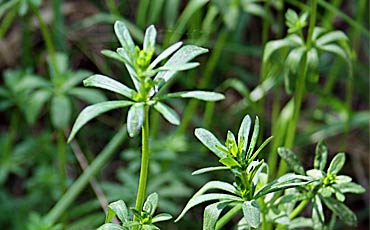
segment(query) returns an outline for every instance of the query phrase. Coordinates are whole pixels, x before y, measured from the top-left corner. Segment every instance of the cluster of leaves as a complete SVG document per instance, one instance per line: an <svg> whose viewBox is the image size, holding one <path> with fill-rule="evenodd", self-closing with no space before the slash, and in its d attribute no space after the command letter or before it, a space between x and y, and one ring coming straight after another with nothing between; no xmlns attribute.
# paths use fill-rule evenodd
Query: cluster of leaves
<svg viewBox="0 0 370 230"><path fill-rule="evenodd" d="M172 218L172 216L166 213L162 213L154 216L158 203L158 197L157 193L151 193L147 198L141 211L131 208L133 215L137 217L138 221L133 221L132 215L126 205L124 201L119 200L108 205L108 212L106 217L105 224L98 228L98 230L129 230L138 225L140 230L159 230L159 228L153 224L155 223L168 220ZM116 215L121 222L120 226L119 224L109 223Z"/></svg>
<svg viewBox="0 0 370 230"><path fill-rule="evenodd" d="M354 193L359 194L365 192L365 190L362 186L352 182L352 177L345 175L338 175L339 172L343 167L345 163L345 153L337 153L330 163L326 171L325 170L327 164L328 152L326 145L321 142L316 147L314 162L314 168L305 171L300 161L298 160L297 155L290 150L282 147L277 150L279 154L287 163L294 172L301 175L306 175L314 179L313 183L296 188L283 196L280 199L276 200L275 207L280 205L279 216L285 216L281 212L286 214L292 211L287 205L286 203L305 202L312 202L312 214L311 218L305 218L301 217L291 220L294 223L301 223L302 227L312 227L315 229L326 229L324 211L322 203L333 212L332 218L339 217L346 225L353 226L357 225L357 219L355 214L343 203L345 200L345 193ZM284 223L290 225L290 221Z"/></svg>
<svg viewBox="0 0 370 230"><path fill-rule="evenodd" d="M233 174L235 179L233 184L220 181L211 181L204 185L189 201L176 221L180 220L188 210L197 205L202 203L216 200L217 202L209 205L205 208L204 215L203 229L214 229L222 211L227 207L240 207L243 211L244 217L240 220L239 225L240 229L257 228L261 223L261 211L258 204L259 200L268 194L309 183L313 180L307 176L292 174L287 174L269 183L268 183L268 165L262 160L255 160L258 155L271 139L270 137L262 143L258 149L254 151L257 142L259 131L259 122L257 117L256 120L250 142L249 140L251 125L251 119L247 114L242 121L238 134L238 142L232 132L228 131L226 142L223 146L212 133L205 129L199 128L195 130L196 137L210 150L220 159L219 161L223 166L205 168L195 171L194 174L199 174L212 171L221 170L229 170ZM215 189L223 191L221 192L204 194L209 190Z"/></svg>
<svg viewBox="0 0 370 230"><path fill-rule="evenodd" d="M348 38L346 34L339 30L333 31L328 31L320 27L316 27L313 29L312 38L304 39L303 30L307 25L308 12L305 12L299 16L294 10L289 9L285 15L289 35L282 39L269 41L264 48L263 63L267 64L275 52L279 54L281 59L285 60L284 65L284 77L286 89L287 92L293 92L296 84L296 75L301 72L303 64L305 64L308 73L306 81L307 85L311 85L318 82L319 78L319 74L318 73L321 53L328 52L338 56L344 59L348 65L349 69L349 76L352 72L351 55L348 43Z"/></svg>
<svg viewBox="0 0 370 230"><path fill-rule="evenodd" d="M170 107L161 101L172 98L193 98L208 101L215 101L222 100L224 96L218 93L202 91L188 91L163 94L158 94L166 83L172 79L177 72L191 69L199 65L199 63L189 61L199 55L207 52L207 49L192 45L188 45L182 46L182 42L177 42L166 49L152 61L155 51L156 37L157 33L154 26L148 27L145 33L143 49L136 46L127 28L123 22L117 21L114 26L115 33L122 47L118 48L115 52L107 50L102 51L103 54L124 63L128 71L135 88L135 90L111 78L99 74L93 75L83 81L85 86L105 89L120 94L130 100L124 100L108 101L99 103L89 106L82 111L77 118L70 135L69 141L73 138L80 128L90 120L103 113L111 110L130 106L127 117L127 129L130 136L132 137L138 134L143 124L145 108L147 106L152 106L168 121L172 124L177 125L180 123L177 113ZM168 59L163 66L157 67L163 60Z"/></svg>

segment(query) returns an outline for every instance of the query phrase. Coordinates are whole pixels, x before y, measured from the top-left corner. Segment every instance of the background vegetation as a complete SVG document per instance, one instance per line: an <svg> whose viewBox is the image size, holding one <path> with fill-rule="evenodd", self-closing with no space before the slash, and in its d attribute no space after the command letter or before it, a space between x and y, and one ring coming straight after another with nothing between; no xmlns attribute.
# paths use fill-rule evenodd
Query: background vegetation
<svg viewBox="0 0 370 230"><path fill-rule="evenodd" d="M144 28L154 23L158 31L157 46L158 52L178 41L208 48L210 52L197 58L201 65L193 70L177 74L175 80L167 87L168 92L191 89L211 90L224 93L226 99L215 104L196 101L173 100L169 103L183 117L180 126L176 127L167 123L156 113L151 114L151 147L152 157L148 194L155 191L160 195L159 209L177 216L192 193L211 178L228 179L224 173L191 176L191 172L217 161L193 136L195 126L212 129L218 137L225 137L227 129L236 130L245 114L258 115L262 126L260 136L275 136L273 142L261 153L272 167L278 166L277 148L284 143L287 121L286 113L292 94L287 91L284 82L285 69L291 65L282 53L272 56L271 61L262 63L265 44L269 41L285 37L288 31L284 16L288 8L300 12L308 9L311 1L281 0L276 1L168 0L80 1L0 0L0 112L0 229L24 229L25 225L30 228L39 221L40 215L58 219L68 229L93 229L102 224L105 217L103 211L108 202L121 199L134 207L140 162L140 138L128 138L127 132L121 130L126 118L125 109L110 112L89 123L70 144L66 142L72 123L80 111L89 104L116 98L115 94L102 94L99 90L82 88L82 80L93 73L103 73L131 86L130 77L121 63L104 57L100 52L104 49L117 49L117 43L112 26L115 20L123 20L138 44L142 44ZM365 194L347 197L346 203L358 216L360 229L368 229L369 222L369 1L318 0L316 25L329 30L342 30L349 38L353 76L349 71L345 60L326 53L320 56L317 68L320 77L314 82L305 83L302 104L297 120L297 131L293 132L294 148L307 167L312 166L315 144L322 139L328 143L330 155L343 150L347 153L347 164L342 172L350 176L368 190ZM201 229L202 209L196 208L177 224L165 223L162 229ZM69 187L79 191L77 196L63 196ZM82 183L79 175L92 176L87 184ZM68 210L60 217L54 217L58 208ZM273 167L271 173L279 173ZM306 37L307 27L302 31ZM90 171L85 169L92 164Z"/></svg>

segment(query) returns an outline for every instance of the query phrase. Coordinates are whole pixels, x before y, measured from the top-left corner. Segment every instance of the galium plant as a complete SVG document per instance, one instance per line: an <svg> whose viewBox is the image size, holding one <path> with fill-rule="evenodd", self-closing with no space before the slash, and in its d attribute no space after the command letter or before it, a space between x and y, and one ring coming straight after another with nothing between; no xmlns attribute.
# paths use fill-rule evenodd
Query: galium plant
<svg viewBox="0 0 370 230"><path fill-rule="evenodd" d="M273 137L267 139L255 150L259 133L259 121L257 116L250 141L251 120L248 115L244 117L239 130L237 140L231 131L228 131L227 138L224 145L220 143L216 137L208 130L201 128L195 130L196 137L210 150L220 159L221 166L205 168L196 171L192 174L199 174L212 171L227 170L233 174L235 179L232 184L220 181L211 181L204 185L189 201L176 221L179 221L189 209L199 204L210 201L214 202L206 207L204 213L203 229L207 230L220 229L238 213L242 210L243 216L238 225L239 229L258 228L262 222L260 203L265 206L263 199L267 194L307 184L313 180L306 176L289 173L269 183L268 183L268 165L262 160L257 159L258 155ZM230 211L219 219L222 211L228 207L231 207ZM210 190L222 190L217 193L205 193Z"/></svg>
<svg viewBox="0 0 370 230"><path fill-rule="evenodd" d="M107 76L96 74L89 77L83 81L85 86L105 89L125 97L128 100L123 100L107 101L88 106L78 116L70 134L68 141L72 140L80 128L89 121L102 113L115 109L129 107L127 118L127 130L130 137L138 135L141 130L142 138L142 153L139 185L134 212L134 217L133 221L138 224L122 227L137 229L153 229L150 227L145 227L147 215L147 210L143 208L148 175L149 159L149 109L152 107L161 114L168 121L172 124L177 125L180 123L179 117L175 111L162 101L172 98L193 98L206 101L216 101L221 100L225 97L219 93L203 91L188 91L162 94L163 88L174 76L177 72L195 68L199 63L189 61L197 56L207 52L207 49L192 45L188 45L182 46L182 42L177 42L166 49L152 61L155 54L156 46L156 37L157 33L154 26L150 26L146 29L143 46L142 48L136 46L128 30L123 22L117 21L114 26L115 33L121 45L116 51L105 50L101 52L107 56L123 63L127 69L134 86L133 89ZM118 229L106 224L107 228L102 229ZM159 64L168 58L164 65Z"/></svg>
<svg viewBox="0 0 370 230"><path fill-rule="evenodd" d="M365 189L359 184L352 182L352 177L345 175L338 175L345 163L345 154L342 152L336 154L328 166L327 170L325 170L328 159L328 148L323 142L319 142L316 147L313 169L305 171L301 163L292 151L283 147L278 149L278 153L287 163L290 169L296 173L302 175L306 175L314 179L312 183L298 187L276 200L275 207L280 206L280 210L275 210L278 214L282 212L289 216L289 220L284 224L296 224L300 223L302 227L311 227L314 229L328 229L331 224L326 224L325 219L323 204L333 213L331 222L337 217L347 225L354 226L357 224L357 216L344 204L345 198L345 193L354 193L359 194L365 192ZM311 201L312 205L312 213L311 218L306 218L300 217L296 218ZM297 206L290 204L300 202ZM289 201L289 205L285 204Z"/></svg>

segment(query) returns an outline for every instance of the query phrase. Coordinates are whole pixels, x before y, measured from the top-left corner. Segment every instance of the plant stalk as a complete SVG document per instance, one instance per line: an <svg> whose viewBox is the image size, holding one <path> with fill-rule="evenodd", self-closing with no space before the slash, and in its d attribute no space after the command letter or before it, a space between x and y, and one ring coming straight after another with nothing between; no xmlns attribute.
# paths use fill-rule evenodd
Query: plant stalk
<svg viewBox="0 0 370 230"><path fill-rule="evenodd" d="M59 172L60 186L61 194L63 194L65 192L66 188L66 182L67 178L66 171L66 142L63 129L58 129L57 132L57 141L58 161L58 168Z"/></svg>
<svg viewBox="0 0 370 230"><path fill-rule="evenodd" d="M292 212L289 216L290 219L293 219L300 214L307 205L309 203L310 199L305 199L307 200L303 200Z"/></svg>
<svg viewBox="0 0 370 230"><path fill-rule="evenodd" d="M55 224L56 222L66 210L73 202L86 186L91 178L98 173L101 168L105 165L110 158L115 152L124 140L127 132L126 128L121 128L117 133L106 146L98 155L95 159L91 164L72 185L62 197L54 206L45 217L45 220L51 224Z"/></svg>
<svg viewBox="0 0 370 230"><path fill-rule="evenodd" d="M144 107L144 122L142 128L142 156L141 163L140 176L138 189L136 201L136 209L141 212L144 201L146 193L147 180L149 168L149 114L149 105L146 104ZM133 221L138 220L136 216ZM134 229L138 229L138 226L135 226Z"/></svg>
<svg viewBox="0 0 370 230"><path fill-rule="evenodd" d="M242 207L242 205L240 204L233 207L233 208L226 213L223 217L218 220L215 229L218 230L219 230L227 224L241 209Z"/></svg>

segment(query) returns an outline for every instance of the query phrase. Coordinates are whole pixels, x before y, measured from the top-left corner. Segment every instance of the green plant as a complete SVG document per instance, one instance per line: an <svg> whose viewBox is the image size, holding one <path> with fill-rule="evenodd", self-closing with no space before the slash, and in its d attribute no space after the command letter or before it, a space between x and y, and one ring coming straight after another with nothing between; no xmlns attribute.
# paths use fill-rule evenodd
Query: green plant
<svg viewBox="0 0 370 230"><path fill-rule="evenodd" d="M161 101L172 98L193 98L208 101L217 101L223 99L223 95L218 93L202 91L190 91L162 94L161 91L166 83L172 79L176 72L190 69L199 65L198 63L188 62L195 57L206 52L206 49L191 45L182 46L181 42L175 43L162 52L157 58L151 61L155 51L156 36L157 32L154 26L148 27L145 33L143 47L142 49L135 45L128 30L123 22L117 21L114 26L115 33L122 47L115 52L107 50L102 51L103 54L124 63L128 71L135 88L134 90L117 81L102 75L94 75L84 80L84 86L103 88L121 95L131 100L122 100L102 102L88 107L83 110L77 118L70 135L68 141L71 141L79 129L90 120L103 113L111 110L130 106L127 117L127 130L130 136L133 137L142 132L142 157L139 184L136 203L136 210L141 212L143 206L148 176L149 156L149 108L154 107L166 120L175 125L180 123L177 113ZM157 67L157 64L169 57L170 57L163 66ZM139 221L139 217L135 214L134 221ZM135 225L134 229L140 227Z"/></svg>

